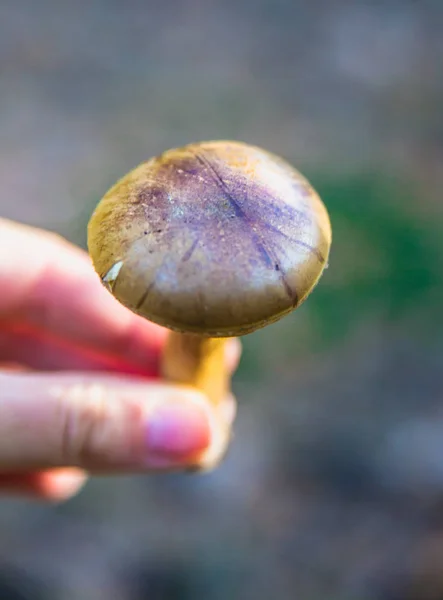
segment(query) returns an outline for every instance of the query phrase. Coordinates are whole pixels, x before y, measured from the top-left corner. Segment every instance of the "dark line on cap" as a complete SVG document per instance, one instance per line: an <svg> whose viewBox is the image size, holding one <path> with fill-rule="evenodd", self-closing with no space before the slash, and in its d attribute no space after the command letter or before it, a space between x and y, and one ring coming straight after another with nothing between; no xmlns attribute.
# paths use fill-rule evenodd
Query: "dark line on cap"
<svg viewBox="0 0 443 600"><path fill-rule="evenodd" d="M299 300L297 292L291 287L286 278L285 274L281 273L281 279L284 286L287 294L290 298L292 302L293 307L297 306Z"/></svg>
<svg viewBox="0 0 443 600"><path fill-rule="evenodd" d="M273 259L261 238L257 233L253 231L250 219L247 216L233 196L232 196L223 180L207 158L197 153L195 153L196 158L210 171L233 209L237 217L241 219L249 226L253 242L258 252L262 257L263 260L268 267L273 268L276 261Z"/></svg>
<svg viewBox="0 0 443 600"><path fill-rule="evenodd" d="M183 254L182 262L187 262L191 257L197 246L199 242L199 238L195 239L190 248L186 251L184 255Z"/></svg>
<svg viewBox="0 0 443 600"><path fill-rule="evenodd" d="M280 230L269 223L264 223L264 225L267 229L280 235L292 243L300 246L308 250L317 257L320 263L325 263L325 258L319 250L303 241L296 239Z"/></svg>
<svg viewBox="0 0 443 600"><path fill-rule="evenodd" d="M138 302L136 306L136 310L138 310L142 307L149 295L153 288L155 284L155 282L151 282L151 283L146 290Z"/></svg>
<svg viewBox="0 0 443 600"><path fill-rule="evenodd" d="M291 300L293 306L296 306L298 302L298 295L294 289L290 286L280 265L264 242L260 235L253 230L250 220L233 196L230 193L225 183L209 160L198 153L194 153L196 158L210 171L218 183L221 189L230 203L236 214L240 218L249 225L251 232L251 236L255 247L262 257L267 266L277 271L288 296Z"/></svg>

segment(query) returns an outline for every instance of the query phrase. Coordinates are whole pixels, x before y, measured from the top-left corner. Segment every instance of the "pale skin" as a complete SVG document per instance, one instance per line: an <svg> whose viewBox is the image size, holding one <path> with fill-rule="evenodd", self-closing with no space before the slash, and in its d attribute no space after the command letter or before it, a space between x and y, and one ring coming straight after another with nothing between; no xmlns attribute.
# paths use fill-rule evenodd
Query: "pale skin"
<svg viewBox="0 0 443 600"><path fill-rule="evenodd" d="M235 401L231 396L217 409L196 389L161 382L158 374L161 355L168 332L127 310L103 288L86 252L72 245L57 235L0 218L0 493L36 497L50 501L64 501L77 493L91 473L144 473L195 468L216 437L220 419L230 427L235 416ZM231 375L237 366L240 354L239 341L233 340L227 347L226 361Z"/></svg>

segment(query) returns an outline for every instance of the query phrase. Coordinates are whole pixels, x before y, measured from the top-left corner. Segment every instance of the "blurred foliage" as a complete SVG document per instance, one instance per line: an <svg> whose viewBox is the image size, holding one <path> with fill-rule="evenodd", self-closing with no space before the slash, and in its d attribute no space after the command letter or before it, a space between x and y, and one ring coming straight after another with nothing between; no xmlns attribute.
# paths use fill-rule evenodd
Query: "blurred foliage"
<svg viewBox="0 0 443 600"><path fill-rule="evenodd" d="M323 343L333 344L347 336L352 328L372 314L394 323L418 310L424 313L426 322L433 327L427 331L434 333L441 331L442 324L438 317L441 304L443 284L443 263L441 223L433 221L424 222L419 213L410 213L401 208L419 204L419 199L414 197L405 184L383 178L380 174L371 173L364 176L354 175L343 180L323 181L318 177L317 188L329 207L333 228L333 247L330 260L331 274L309 299L310 307L317 312L319 336Z"/></svg>

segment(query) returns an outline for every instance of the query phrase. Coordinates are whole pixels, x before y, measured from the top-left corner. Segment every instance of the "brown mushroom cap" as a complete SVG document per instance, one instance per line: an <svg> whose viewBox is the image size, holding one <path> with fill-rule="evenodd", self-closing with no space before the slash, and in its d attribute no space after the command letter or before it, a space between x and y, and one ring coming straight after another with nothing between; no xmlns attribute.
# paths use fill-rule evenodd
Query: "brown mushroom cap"
<svg viewBox="0 0 443 600"><path fill-rule="evenodd" d="M115 184L98 204L88 226L88 247L96 270L116 298L128 308L154 322L174 330L216 337L235 336L248 333L279 319L300 305L314 287L327 263L331 239L331 228L327 211L315 191L301 174L280 158L257 147L231 141L214 141L193 144L166 152L140 165Z"/></svg>

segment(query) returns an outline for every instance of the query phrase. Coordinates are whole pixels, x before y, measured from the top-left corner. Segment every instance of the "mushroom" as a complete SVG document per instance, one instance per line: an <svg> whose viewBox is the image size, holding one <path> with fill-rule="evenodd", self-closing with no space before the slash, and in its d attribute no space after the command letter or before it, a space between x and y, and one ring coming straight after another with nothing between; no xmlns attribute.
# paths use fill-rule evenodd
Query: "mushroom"
<svg viewBox="0 0 443 600"><path fill-rule="evenodd" d="M163 373L167 380L198 387L218 408L229 392L229 377L225 364L225 345L228 338L244 335L277 321L297 308L307 297L317 283L328 261L331 239L331 226L326 208L307 180L283 159L258 147L234 141L207 141L169 150L141 164L117 182L100 201L91 217L88 227L88 248L93 264L103 283L116 299L135 313L171 330L164 354ZM219 420L220 438L201 460L201 468L213 468L222 459L230 439L230 429Z"/></svg>

